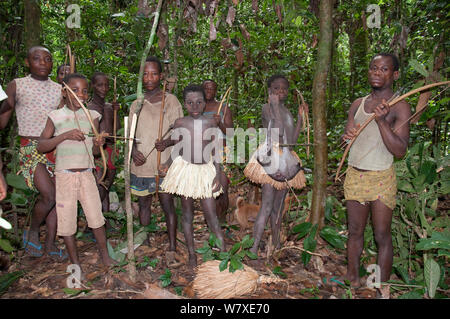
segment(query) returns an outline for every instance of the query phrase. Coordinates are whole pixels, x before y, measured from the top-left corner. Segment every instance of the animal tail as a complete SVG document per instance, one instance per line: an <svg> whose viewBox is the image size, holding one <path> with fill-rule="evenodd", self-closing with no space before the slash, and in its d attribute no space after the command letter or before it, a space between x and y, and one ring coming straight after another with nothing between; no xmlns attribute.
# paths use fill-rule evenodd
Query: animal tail
<svg viewBox="0 0 450 319"><path fill-rule="evenodd" d="M236 201L236 205L237 209L241 208L244 204L244 198L239 196Z"/></svg>

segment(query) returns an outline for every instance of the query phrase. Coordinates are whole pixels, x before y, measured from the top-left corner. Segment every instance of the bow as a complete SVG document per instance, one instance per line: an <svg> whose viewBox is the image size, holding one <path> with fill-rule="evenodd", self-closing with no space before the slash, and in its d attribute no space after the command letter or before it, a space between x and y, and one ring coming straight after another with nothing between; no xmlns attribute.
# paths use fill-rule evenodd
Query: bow
<svg viewBox="0 0 450 319"><path fill-rule="evenodd" d="M355 135L347 145L342 158L339 164L336 174L335 179L336 183L339 179L339 174L348 153L351 147L359 135L370 122L376 118L374 113L370 118L365 121L357 131ZM396 98L387 104L390 109L396 104L402 100L414 94L437 86L449 84L450 81L446 81L442 82L434 83L426 85L410 91Z"/></svg>
<svg viewBox="0 0 450 319"><path fill-rule="evenodd" d="M305 126L307 130L306 134L306 141L305 143L306 147L307 157L309 160L310 148L310 131L309 116L308 112L304 112L304 109L303 112L303 131L305 131ZM306 103L301 92L297 89L296 88L297 95L300 96L301 102L301 104L306 104Z"/></svg>
<svg viewBox="0 0 450 319"><path fill-rule="evenodd" d="M115 108L113 111L113 129L114 141L113 154L112 152L113 161L115 160L116 154L116 143L117 137L116 139L117 129L117 111ZM116 103L117 99L116 79L116 77L115 76L114 79L114 93L113 102Z"/></svg>
<svg viewBox="0 0 450 319"><path fill-rule="evenodd" d="M89 111L83 104L76 95L70 88L67 84L63 82L64 86L64 88L68 90L67 91L73 95L83 110L92 128L92 130L96 138L101 138L100 133L99 135L98 131L95 126ZM107 162L106 155L105 155L103 147L99 147L102 159L103 165L103 172L101 177L98 183L104 186L103 183L102 183L106 175L107 167Z"/></svg>
<svg viewBox="0 0 450 319"><path fill-rule="evenodd" d="M163 122L165 111L165 101L166 85L167 81L164 81L163 87L162 98L162 102L160 111L160 115L158 133L158 141L161 141L162 137ZM160 179L159 172L159 167L161 163L161 151L157 151L157 174L155 179L156 185L156 196L158 199L159 179Z"/></svg>

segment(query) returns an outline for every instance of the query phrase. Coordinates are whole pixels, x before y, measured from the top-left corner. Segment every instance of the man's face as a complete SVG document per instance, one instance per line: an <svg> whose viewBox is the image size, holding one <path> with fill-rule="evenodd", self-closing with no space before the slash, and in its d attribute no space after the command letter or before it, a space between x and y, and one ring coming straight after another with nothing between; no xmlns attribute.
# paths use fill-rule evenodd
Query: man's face
<svg viewBox="0 0 450 319"><path fill-rule="evenodd" d="M206 105L205 100L202 93L200 92L189 92L186 94L185 103L185 107L187 110L190 116L194 118L194 119L199 118L202 114Z"/></svg>
<svg viewBox="0 0 450 319"><path fill-rule="evenodd" d="M158 64L154 62L146 62L145 64L143 78L143 86L144 86L146 90L150 91L159 88L162 75L159 70Z"/></svg>
<svg viewBox="0 0 450 319"><path fill-rule="evenodd" d="M99 97L104 99L109 91L109 79L105 76L98 76L95 78L95 82L92 86L94 94L98 95Z"/></svg>
<svg viewBox="0 0 450 319"><path fill-rule="evenodd" d="M51 73L53 65L52 57L49 51L44 49L38 49L31 50L31 52L25 60L25 64L29 67L31 74L42 78L46 78Z"/></svg>
<svg viewBox="0 0 450 319"><path fill-rule="evenodd" d="M369 83L373 89L380 89L390 87L392 86L394 80L398 79L398 71L393 71L393 62L391 57L387 56L376 56L371 62L369 66L368 77Z"/></svg>
<svg viewBox="0 0 450 319"><path fill-rule="evenodd" d="M214 82L208 81L203 84L203 88L205 92L205 97L207 101L212 100L215 98L217 91L217 86Z"/></svg>

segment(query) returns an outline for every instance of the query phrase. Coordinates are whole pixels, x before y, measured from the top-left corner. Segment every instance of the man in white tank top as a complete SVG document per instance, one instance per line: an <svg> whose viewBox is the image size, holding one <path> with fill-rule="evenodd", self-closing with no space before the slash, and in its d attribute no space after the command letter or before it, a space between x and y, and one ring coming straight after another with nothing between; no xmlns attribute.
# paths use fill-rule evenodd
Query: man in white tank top
<svg viewBox="0 0 450 319"><path fill-rule="evenodd" d="M409 138L409 125L402 125L411 115L410 107L405 101L401 101L391 108L386 103L393 95L392 87L394 82L399 76L399 65L397 57L391 54L382 53L376 55L369 64L368 80L373 90L367 97L356 99L351 105L343 139L348 140L353 138L357 129L369 117L375 114L375 120L361 132L352 146L349 156L349 166L344 184L344 188L348 218L348 227L349 233L347 245L347 254L348 262L346 278L351 282L352 286L360 286L359 274L360 258L364 244L364 231L370 211L374 229L374 233L378 248L378 258L377 262L381 271L381 281L385 282L389 279L392 267L393 257L393 250L391 232L392 213L395 206L396 182L393 167L393 157L401 158L406 154ZM389 295L388 285L386 289L379 291L384 298Z"/></svg>

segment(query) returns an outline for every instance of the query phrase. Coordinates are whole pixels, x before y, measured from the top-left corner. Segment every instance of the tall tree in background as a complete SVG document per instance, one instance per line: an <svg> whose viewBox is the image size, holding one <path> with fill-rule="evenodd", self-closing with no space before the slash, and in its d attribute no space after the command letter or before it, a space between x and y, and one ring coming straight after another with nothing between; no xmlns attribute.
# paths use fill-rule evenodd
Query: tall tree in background
<svg viewBox="0 0 450 319"><path fill-rule="evenodd" d="M331 54L333 38L332 29L332 16L334 0L321 0L319 8L320 32L317 59L314 77L312 95L313 101L312 108L314 131L314 174L313 193L311 213L311 223L317 224L322 228L324 221L324 217L326 197L327 173L327 134L326 125L327 83L328 76L331 60Z"/></svg>
<svg viewBox="0 0 450 319"><path fill-rule="evenodd" d="M350 101L353 101L360 94L360 90L365 87L366 79L366 72L362 71L367 69L368 63L367 53L368 51L368 41L367 28L365 25L365 8L361 7L359 11L349 17L347 21L346 29L349 39L349 50L350 54L349 58L350 66L350 81L349 85Z"/></svg>
<svg viewBox="0 0 450 319"><path fill-rule="evenodd" d="M41 30L40 17L41 17L40 0L24 0L24 38L23 38L26 50L35 45L40 45Z"/></svg>

